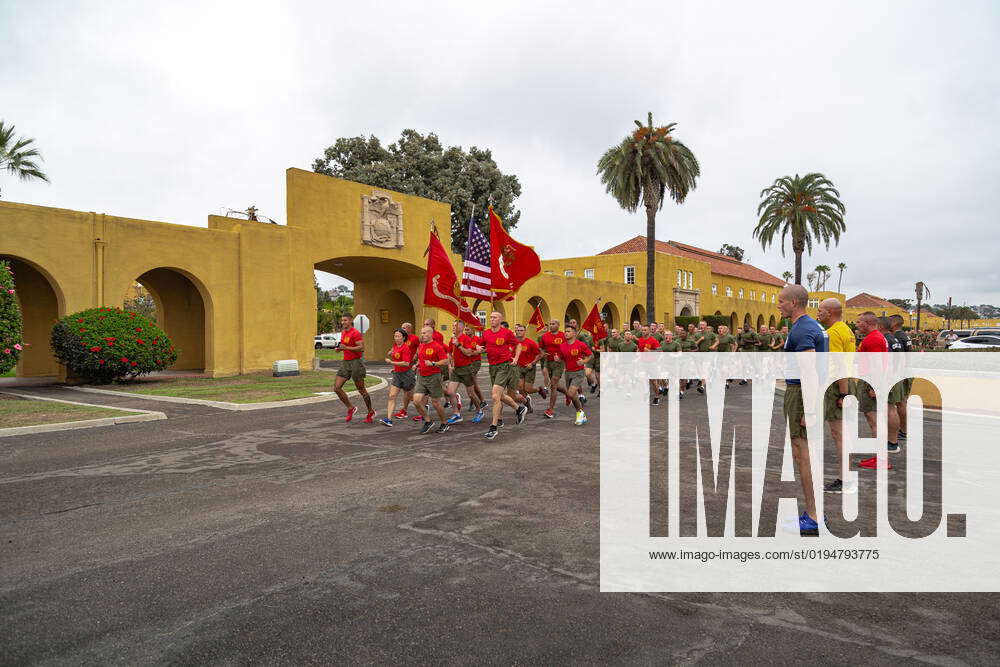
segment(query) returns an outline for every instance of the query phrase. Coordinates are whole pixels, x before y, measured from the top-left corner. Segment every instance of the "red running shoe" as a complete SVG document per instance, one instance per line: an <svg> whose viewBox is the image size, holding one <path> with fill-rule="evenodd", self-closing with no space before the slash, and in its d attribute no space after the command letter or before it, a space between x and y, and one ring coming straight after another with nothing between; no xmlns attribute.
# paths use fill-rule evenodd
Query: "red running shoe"
<svg viewBox="0 0 1000 667"><path fill-rule="evenodd" d="M363 423L374 423L374 418L377 412L373 410L368 413L366 417L363 421Z"/></svg>
<svg viewBox="0 0 1000 667"><path fill-rule="evenodd" d="M554 412L550 409L546 409L544 413L543 413L546 418L553 419L555 416Z"/></svg>
<svg viewBox="0 0 1000 667"><path fill-rule="evenodd" d="M877 457L871 457L871 458L863 460L858 463L859 467L867 469L877 469ZM893 469L891 462L886 461L886 465L881 467L885 469L889 470Z"/></svg>
<svg viewBox="0 0 1000 667"><path fill-rule="evenodd" d="M403 419L407 417L407 413L406 409L400 409L400 410L396 412L393 416L394 418Z"/></svg>
<svg viewBox="0 0 1000 667"><path fill-rule="evenodd" d="M352 407L348 409L346 416L346 422L351 422L354 416L358 409L357 407Z"/></svg>
<svg viewBox="0 0 1000 667"><path fill-rule="evenodd" d="M420 422L424 420L423 419L419 414L413 416L412 420L416 422Z"/></svg>

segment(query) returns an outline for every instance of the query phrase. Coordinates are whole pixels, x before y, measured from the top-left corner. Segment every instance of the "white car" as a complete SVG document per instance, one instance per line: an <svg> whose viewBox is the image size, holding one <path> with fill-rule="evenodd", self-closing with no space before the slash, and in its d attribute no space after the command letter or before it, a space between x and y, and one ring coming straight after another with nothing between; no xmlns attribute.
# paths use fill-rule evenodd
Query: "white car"
<svg viewBox="0 0 1000 667"><path fill-rule="evenodd" d="M947 349L989 349L994 348L1000 350L1000 336L994 335L982 335L978 336L970 336L956 341L949 345Z"/></svg>
<svg viewBox="0 0 1000 667"><path fill-rule="evenodd" d="M341 338L341 333L327 333L325 334L321 334L314 337L314 345L315 349L327 348L332 349L339 347Z"/></svg>

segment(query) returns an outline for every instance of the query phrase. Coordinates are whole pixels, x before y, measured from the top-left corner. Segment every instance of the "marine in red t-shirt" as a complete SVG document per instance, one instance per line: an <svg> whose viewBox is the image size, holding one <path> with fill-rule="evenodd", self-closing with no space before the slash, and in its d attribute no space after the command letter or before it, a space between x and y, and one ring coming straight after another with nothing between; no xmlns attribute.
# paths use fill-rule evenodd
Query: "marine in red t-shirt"
<svg viewBox="0 0 1000 667"><path fill-rule="evenodd" d="M527 337L518 339L521 346L521 351L518 358L518 365L522 367L527 368L534 364L540 353L540 347L535 341Z"/></svg>
<svg viewBox="0 0 1000 667"><path fill-rule="evenodd" d="M426 377L435 374L441 373L441 367L435 363L426 363L429 362L437 362L448 359L448 355L447 351L443 345L435 340L428 343L421 343L418 347L418 373L422 376Z"/></svg>
<svg viewBox="0 0 1000 667"><path fill-rule="evenodd" d="M637 344L640 352L646 352L658 350L660 344L655 338L651 336L637 339Z"/></svg>
<svg viewBox="0 0 1000 667"><path fill-rule="evenodd" d="M409 370L413 356L413 349L405 342L398 345L394 344L390 351L389 356L393 363L393 370L397 372L404 372Z"/></svg>
<svg viewBox="0 0 1000 667"><path fill-rule="evenodd" d="M567 341L564 333L558 330L554 332L551 329L542 334L539 340L544 351L548 361L555 361L559 360L559 356L560 346Z"/></svg>
<svg viewBox="0 0 1000 667"><path fill-rule="evenodd" d="M519 342L513 332L509 329L502 327L495 330L491 328L484 331L483 336L486 342L486 349L488 364L491 366L511 361L515 350Z"/></svg>
<svg viewBox="0 0 1000 667"><path fill-rule="evenodd" d="M341 332L340 347L353 346L357 346L363 342L363 335L353 326ZM362 357L362 352L343 349L343 360L349 360L358 359Z"/></svg>
<svg viewBox="0 0 1000 667"><path fill-rule="evenodd" d="M579 339L575 339L571 342L565 342L560 345L560 357L565 360L565 367L567 372L573 372L583 370L584 367L581 361L592 355L592 351L588 345Z"/></svg>

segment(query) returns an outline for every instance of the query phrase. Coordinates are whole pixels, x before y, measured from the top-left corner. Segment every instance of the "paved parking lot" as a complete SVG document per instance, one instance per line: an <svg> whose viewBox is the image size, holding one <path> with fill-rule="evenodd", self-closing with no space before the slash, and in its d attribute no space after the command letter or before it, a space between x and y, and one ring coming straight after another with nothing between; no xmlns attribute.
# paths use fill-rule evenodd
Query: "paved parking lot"
<svg viewBox="0 0 1000 667"><path fill-rule="evenodd" d="M174 410L165 421L9 438L0 442L0 662L81 664L230 662L341 663L433 662L438 663L800 663L803 659L830 664L914 660L936 664L995 663L1000 650L1000 609L997 595L757 594L603 594L598 591L598 410L584 428L534 415L522 426L507 425L493 443L482 439L483 428L466 423L443 435L418 436L413 422L391 430L376 425L344 424L338 402L241 413L197 407ZM136 407L170 405L129 398ZM381 412L386 394L375 394ZM684 406L704 399L691 394Z"/></svg>

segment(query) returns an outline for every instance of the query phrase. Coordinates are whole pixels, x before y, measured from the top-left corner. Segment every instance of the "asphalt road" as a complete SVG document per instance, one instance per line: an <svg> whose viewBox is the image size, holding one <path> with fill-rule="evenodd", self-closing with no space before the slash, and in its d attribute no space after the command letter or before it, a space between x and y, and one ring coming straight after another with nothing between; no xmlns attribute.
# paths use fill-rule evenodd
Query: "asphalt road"
<svg viewBox="0 0 1000 667"><path fill-rule="evenodd" d="M592 409L590 425L576 429L567 415L553 422L535 415L519 427L509 422L495 442L482 439L483 428L466 423L443 435L418 436L413 422L394 428L345 422L338 402L253 412L230 412L200 407L173 411L168 420L0 440L0 658L3 664L216 663L512 663L817 664L928 662L935 664L995 664L1000 653L1000 612L997 595L759 594L611 594L598 592L598 412ZM172 405L133 399L135 407ZM374 396L384 411L384 392Z"/></svg>

